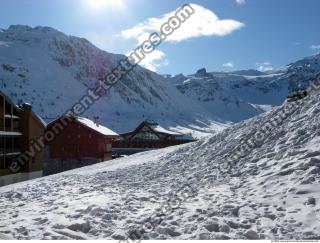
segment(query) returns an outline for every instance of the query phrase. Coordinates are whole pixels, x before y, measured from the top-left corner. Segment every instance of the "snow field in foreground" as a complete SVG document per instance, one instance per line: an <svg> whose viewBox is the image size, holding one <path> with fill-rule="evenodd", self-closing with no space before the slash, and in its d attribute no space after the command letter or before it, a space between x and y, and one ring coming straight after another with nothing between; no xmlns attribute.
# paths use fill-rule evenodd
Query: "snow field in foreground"
<svg viewBox="0 0 320 243"><path fill-rule="evenodd" d="M153 231L143 235L144 239L320 239L320 233L320 185L320 96L316 93L302 101L301 105L265 138L262 144L258 144L236 161L234 165L237 170L228 166L226 158L239 146L240 142L249 140L254 133L264 124L277 116L277 110L273 110L262 115L240 123L212 136L193 143L139 154L51 176L0 188L0 233L16 239L125 239L130 232L140 226L166 202L171 193L187 183L195 190L195 195L182 202L179 208L173 210ZM215 177L220 172L219 182ZM220 171L221 166L228 169Z"/></svg>

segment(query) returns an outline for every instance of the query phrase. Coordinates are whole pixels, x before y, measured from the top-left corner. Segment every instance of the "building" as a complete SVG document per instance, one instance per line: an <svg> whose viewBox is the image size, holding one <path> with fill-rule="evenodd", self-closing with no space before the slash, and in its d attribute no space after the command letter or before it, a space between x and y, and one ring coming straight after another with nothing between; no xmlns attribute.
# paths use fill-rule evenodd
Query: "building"
<svg viewBox="0 0 320 243"><path fill-rule="evenodd" d="M161 148L176 145L187 143L195 141L191 136L171 131L164 128L154 121L146 120L141 123L137 128L130 132L126 133L120 135L120 139L115 141L113 144L113 151L118 153L119 155L128 154L132 154L138 152Z"/></svg>
<svg viewBox="0 0 320 243"><path fill-rule="evenodd" d="M45 122L32 111L32 107L28 104L24 104L20 106L15 105L7 96L0 91L0 186L6 185L17 182L35 178L42 176L43 168L43 150L35 150L26 157L26 152L31 147L32 141L43 135L45 127ZM19 160L19 166L14 166L14 171L12 164L15 163L16 165Z"/></svg>
<svg viewBox="0 0 320 243"><path fill-rule="evenodd" d="M63 129L59 133L55 132L56 136L53 141L46 141L47 146L46 150L44 174L47 175L88 165L107 160L112 159L112 152L111 154L112 143L115 139L120 138L118 134L108 128L86 118L71 116L69 117L62 117L48 124L46 131L51 131L53 132L58 130L62 123L61 121L69 119L68 125Z"/></svg>

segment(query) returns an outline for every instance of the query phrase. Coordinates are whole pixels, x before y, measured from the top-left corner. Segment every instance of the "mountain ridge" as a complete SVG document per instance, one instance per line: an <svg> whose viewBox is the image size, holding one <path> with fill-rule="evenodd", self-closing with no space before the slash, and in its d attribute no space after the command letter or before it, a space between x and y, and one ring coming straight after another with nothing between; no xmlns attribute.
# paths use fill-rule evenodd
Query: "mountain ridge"
<svg viewBox="0 0 320 243"><path fill-rule="evenodd" d="M195 74L187 75L180 74L169 78L171 82L177 86L181 93L185 94L190 98L199 102L215 117L220 118L219 120L226 123L230 122L235 123L255 116L269 110L273 107L279 106L293 90L306 87L310 84L310 80L320 72L320 55L314 55L297 61L277 70L262 72L255 70L244 70L228 72L208 72L203 68L199 69Z"/></svg>
<svg viewBox="0 0 320 243"><path fill-rule="evenodd" d="M50 27L33 27L19 26L12 26L0 33L0 62L0 76L3 90L17 103L28 102L33 105L35 111L45 118L55 118L62 114L86 93L86 90L96 87L98 81L107 73L111 71L124 56L119 54L112 54L99 49L85 39L66 35ZM143 120L148 118L156 120L167 128L172 128L177 131L196 133L200 134L210 133L223 128L225 124L220 124L212 119L200 105L181 95L171 83L160 75L139 66L137 66L121 80L84 114L89 117L99 116L102 123L119 132L126 132L133 129Z"/></svg>
<svg viewBox="0 0 320 243"><path fill-rule="evenodd" d="M83 115L89 118L99 115L99 122L120 133L129 131L135 128L142 120L151 119L155 120L168 129L179 132L190 133L195 137L200 137L220 131L232 124L255 116L281 104L292 90L307 84L309 78L317 74L320 69L319 54L290 64L281 69L264 73L256 70L244 70L229 72L208 72L204 67L195 74L187 75L180 74L174 77L164 76L138 66L120 81ZM124 56L120 54L114 54L101 50L85 39L67 35L50 27L32 27L20 25L15 25L0 31L0 85L2 90L17 103L28 102L32 105L35 111L48 122L62 114L85 94L86 90L96 87L98 80L111 71Z"/></svg>

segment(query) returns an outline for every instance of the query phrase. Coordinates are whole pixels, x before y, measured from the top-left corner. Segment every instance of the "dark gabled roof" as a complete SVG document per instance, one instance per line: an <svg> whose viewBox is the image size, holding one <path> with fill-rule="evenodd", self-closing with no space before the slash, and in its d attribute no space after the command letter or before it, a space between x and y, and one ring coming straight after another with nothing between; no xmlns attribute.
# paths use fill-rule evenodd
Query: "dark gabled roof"
<svg viewBox="0 0 320 243"><path fill-rule="evenodd" d="M137 128L130 132L121 134L122 136L126 136L136 134L144 127L151 129L149 130L156 134L161 134L167 136L181 136L184 134L173 132L164 128L154 121L150 120L146 120L139 124L139 125Z"/></svg>

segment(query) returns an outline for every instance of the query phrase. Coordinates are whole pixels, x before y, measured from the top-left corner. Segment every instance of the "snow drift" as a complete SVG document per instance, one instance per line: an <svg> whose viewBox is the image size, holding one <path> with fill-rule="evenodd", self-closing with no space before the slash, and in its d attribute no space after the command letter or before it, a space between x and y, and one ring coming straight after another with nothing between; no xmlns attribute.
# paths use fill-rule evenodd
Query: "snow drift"
<svg viewBox="0 0 320 243"><path fill-rule="evenodd" d="M143 234L143 239L320 239L320 202L320 94L314 93L301 101L279 125L272 128L261 144L257 144L233 162L232 167L228 166L235 149L244 141L248 141L251 137L263 124L277 118L279 112L287 103L262 115L240 123L212 136L190 144L143 153L51 176L0 188L0 233L19 239L125 239L129 233L144 224L152 214L157 213L163 202L170 198L170 193L185 184L191 185L194 192L193 196L182 202L180 206L164 217L161 223L150 232Z"/></svg>

